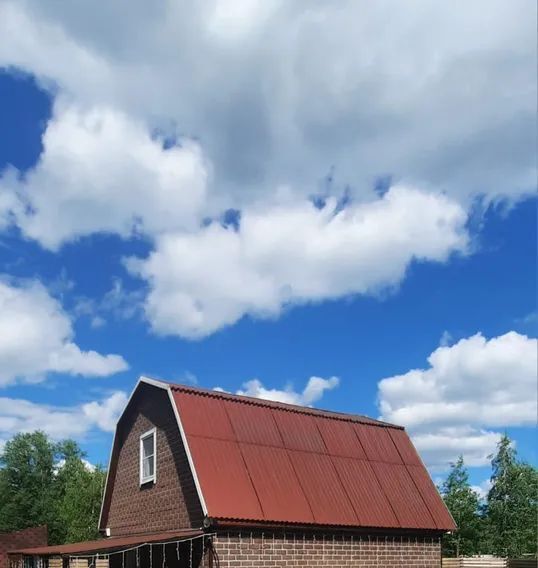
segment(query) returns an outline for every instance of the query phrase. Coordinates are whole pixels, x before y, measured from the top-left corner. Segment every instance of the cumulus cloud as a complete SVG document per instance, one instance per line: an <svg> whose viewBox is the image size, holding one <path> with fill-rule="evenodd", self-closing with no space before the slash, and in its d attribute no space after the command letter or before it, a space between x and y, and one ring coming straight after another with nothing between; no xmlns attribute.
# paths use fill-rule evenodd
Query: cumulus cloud
<svg viewBox="0 0 538 568"><path fill-rule="evenodd" d="M114 393L103 401L93 401L82 406L82 413L90 423L94 424L104 431L110 432L114 430L118 417L126 405L127 401L127 395L123 392L119 391Z"/></svg>
<svg viewBox="0 0 538 568"><path fill-rule="evenodd" d="M259 379L255 379L245 382L242 386L242 388L237 390L236 394L258 398L273 401L304 406L311 406L322 398L325 392L336 388L339 384L339 378L334 376L327 379L319 377L311 376L302 391L296 391L292 385L288 385L283 389L269 388L265 387ZM218 387L214 390L224 390Z"/></svg>
<svg viewBox="0 0 538 568"><path fill-rule="evenodd" d="M530 426L536 423L537 409L536 394L537 340L512 331L489 340L480 333L449 346L441 346L428 357L429 368L415 369L404 374L383 379L379 384L379 406L383 419L405 425L412 434L415 442L429 464L434 467L444 467L462 453L468 465L485 465L501 434L493 428L513 426Z"/></svg>
<svg viewBox="0 0 538 568"><path fill-rule="evenodd" d="M238 230L214 223L193 234L177 233L163 235L157 240L156 249L145 259L129 258L127 265L130 271L148 281L150 289L145 306L147 316L155 332L193 338L202 337L235 322L243 316L269 317L278 315L286 305L340 298L352 294L373 294L384 288L398 286L412 260L444 261L455 251L464 252L469 241L465 228L466 214L463 208L445 196L400 186L391 188L383 197L368 203L353 204L341 209L331 200L320 209L308 201L248 210L243 213Z"/></svg>
<svg viewBox="0 0 538 568"><path fill-rule="evenodd" d="M19 205L12 205L14 218L26 236L36 239L45 247L56 249L64 242L97 232L114 232L126 237L136 232L153 233L165 230L194 227L198 225L205 196L207 174L200 148L190 140L183 141L181 147L175 146L165 149L162 140L152 138L144 125L113 109L104 107L85 110L59 102L56 106L55 114L48 125L43 138L43 152L36 167L23 177L8 172L0 182L0 191L20 197Z"/></svg>
<svg viewBox="0 0 538 568"><path fill-rule="evenodd" d="M54 114L44 133L42 156L30 172L6 171L0 180L0 228L15 222L25 235L54 250L69 241L98 232L112 232L125 237L141 232L156 245L149 258L129 261L129 269L150 283L145 312L155 332L201 338L245 316L276 317L285 306L375 292L398 285L412 260L442 261L466 247L465 220L475 197L516 201L536 189L535 124L535 5L527 0L482 0L436 5L420 0L409 3L345 0L335 3L240 0L172 0L163 4L136 0L109 3L97 13L91 3L80 1L60 5L46 0L3 1L0 12L0 66L27 70L56 96ZM241 211L239 231L204 222L230 209ZM373 191L378 179L387 175L397 182L381 200ZM328 198L325 208L314 208L308 198L321 192ZM352 203L342 209L333 199L346 193ZM104 316L97 314L93 325L103 325Z"/></svg>
<svg viewBox="0 0 538 568"><path fill-rule="evenodd" d="M124 392L118 391L101 400L74 406L55 406L35 403L27 400L4 397L0 397L0 450L3 442L18 433L31 432L37 430L45 431L54 440L69 438L81 439L91 431L96 429L107 432L113 432L117 420L127 401L127 396Z"/></svg>
<svg viewBox="0 0 538 568"><path fill-rule="evenodd" d="M345 0L336 3L241 0L173 1L155 4L140 0L120 1L105 7L96 15L92 3L80 1L67 6L41 0L5 0L0 6L0 36L7 39L0 47L0 65L21 67L84 105L111 105L146 122L199 137L217 173L219 188L233 194L237 205L284 182L301 192L311 192L314 183L333 166L338 180L361 193L377 176L389 173L419 185L441 187L462 198L482 192L492 196L518 196L536 187L534 132L536 90L535 73L535 3L525 0L482 0L434 5L424 0L409 3Z"/></svg>
<svg viewBox="0 0 538 568"><path fill-rule="evenodd" d="M47 373L53 372L94 377L104 377L127 369L128 365L120 355L112 354L103 355L94 351L82 350L74 341L74 334L71 321L60 305L38 281L15 283L0 279L0 386L8 385L18 380L27 381L38 381L43 379Z"/></svg>

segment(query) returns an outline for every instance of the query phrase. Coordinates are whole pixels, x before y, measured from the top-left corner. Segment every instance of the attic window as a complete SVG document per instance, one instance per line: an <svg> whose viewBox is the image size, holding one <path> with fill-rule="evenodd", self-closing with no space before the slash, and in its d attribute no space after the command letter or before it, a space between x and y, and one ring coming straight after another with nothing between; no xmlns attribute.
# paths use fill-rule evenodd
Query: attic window
<svg viewBox="0 0 538 568"><path fill-rule="evenodd" d="M154 428L140 436L140 484L142 485L147 483L156 481L156 428Z"/></svg>

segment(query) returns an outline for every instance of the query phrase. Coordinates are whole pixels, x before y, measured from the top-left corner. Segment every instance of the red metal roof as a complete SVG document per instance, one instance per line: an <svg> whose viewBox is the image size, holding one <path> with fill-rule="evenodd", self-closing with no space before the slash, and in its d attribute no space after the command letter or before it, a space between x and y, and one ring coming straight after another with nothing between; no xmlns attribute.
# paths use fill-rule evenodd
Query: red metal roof
<svg viewBox="0 0 538 568"><path fill-rule="evenodd" d="M455 525L409 438L402 428L364 417L342 414L176 385L171 385L173 396L192 456L193 464L210 517L219 520L329 526L440 530L453 530Z"/></svg>
<svg viewBox="0 0 538 568"><path fill-rule="evenodd" d="M313 514L287 450L280 448L247 444L241 444L241 449L246 467L249 473L251 481L256 490L264 518L278 519L285 509L288 521L296 523L303 522L315 523Z"/></svg>
<svg viewBox="0 0 538 568"><path fill-rule="evenodd" d="M116 537L104 538L99 540L60 545L52 546L46 546L27 548L8 551L9 554L37 555L45 556L54 555L60 555L93 554L99 552L105 552L148 543L158 543L173 542L202 535L204 531L191 529L172 531Z"/></svg>
<svg viewBox="0 0 538 568"><path fill-rule="evenodd" d="M380 462L372 463L373 469L388 500L398 520L401 527L412 528L421 528L425 529L438 527L437 526L413 481L405 465L391 464Z"/></svg>
<svg viewBox="0 0 538 568"><path fill-rule="evenodd" d="M388 498L378 480L370 462L356 459L334 457L333 461L340 479L346 490L351 503L357 514L358 520L361 526L380 527L395 527L400 526Z"/></svg>
<svg viewBox="0 0 538 568"><path fill-rule="evenodd" d="M237 518L263 519L263 514L248 470L245 465L242 453L238 443L234 441L192 437L189 442L195 467L202 486L202 492L206 501L210 506L211 516L218 517L228 517L232 510Z"/></svg>

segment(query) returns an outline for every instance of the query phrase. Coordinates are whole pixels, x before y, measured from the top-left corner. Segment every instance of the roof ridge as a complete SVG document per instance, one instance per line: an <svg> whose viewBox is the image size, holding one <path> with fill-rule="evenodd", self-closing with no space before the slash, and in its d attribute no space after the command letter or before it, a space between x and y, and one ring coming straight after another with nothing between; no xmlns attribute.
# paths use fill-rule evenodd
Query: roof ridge
<svg viewBox="0 0 538 568"><path fill-rule="evenodd" d="M174 390L204 396L234 401L239 403L271 408L275 408L286 411L322 417L380 427L404 430L404 427L372 418L368 416L305 406L242 395L228 392L190 385L181 384L157 379L160 382L169 386Z"/></svg>

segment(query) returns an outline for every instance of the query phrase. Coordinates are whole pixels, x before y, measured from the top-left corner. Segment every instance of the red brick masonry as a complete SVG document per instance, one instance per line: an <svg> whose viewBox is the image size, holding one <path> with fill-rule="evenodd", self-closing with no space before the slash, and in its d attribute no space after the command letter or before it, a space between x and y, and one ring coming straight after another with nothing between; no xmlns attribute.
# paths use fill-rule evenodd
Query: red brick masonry
<svg viewBox="0 0 538 568"><path fill-rule="evenodd" d="M214 546L220 561L219 568L245 568L249 567L276 568L290 567L381 568L441 568L441 553L439 537L375 536L354 536L307 534L289 534L251 533L246 531L239 533L222 533L214 538Z"/></svg>
<svg viewBox="0 0 538 568"><path fill-rule="evenodd" d="M12 550L37 546L46 546L48 542L48 532L46 526L42 526L25 529L20 531L8 533L0 533L0 568L8 568L8 562L7 551Z"/></svg>

